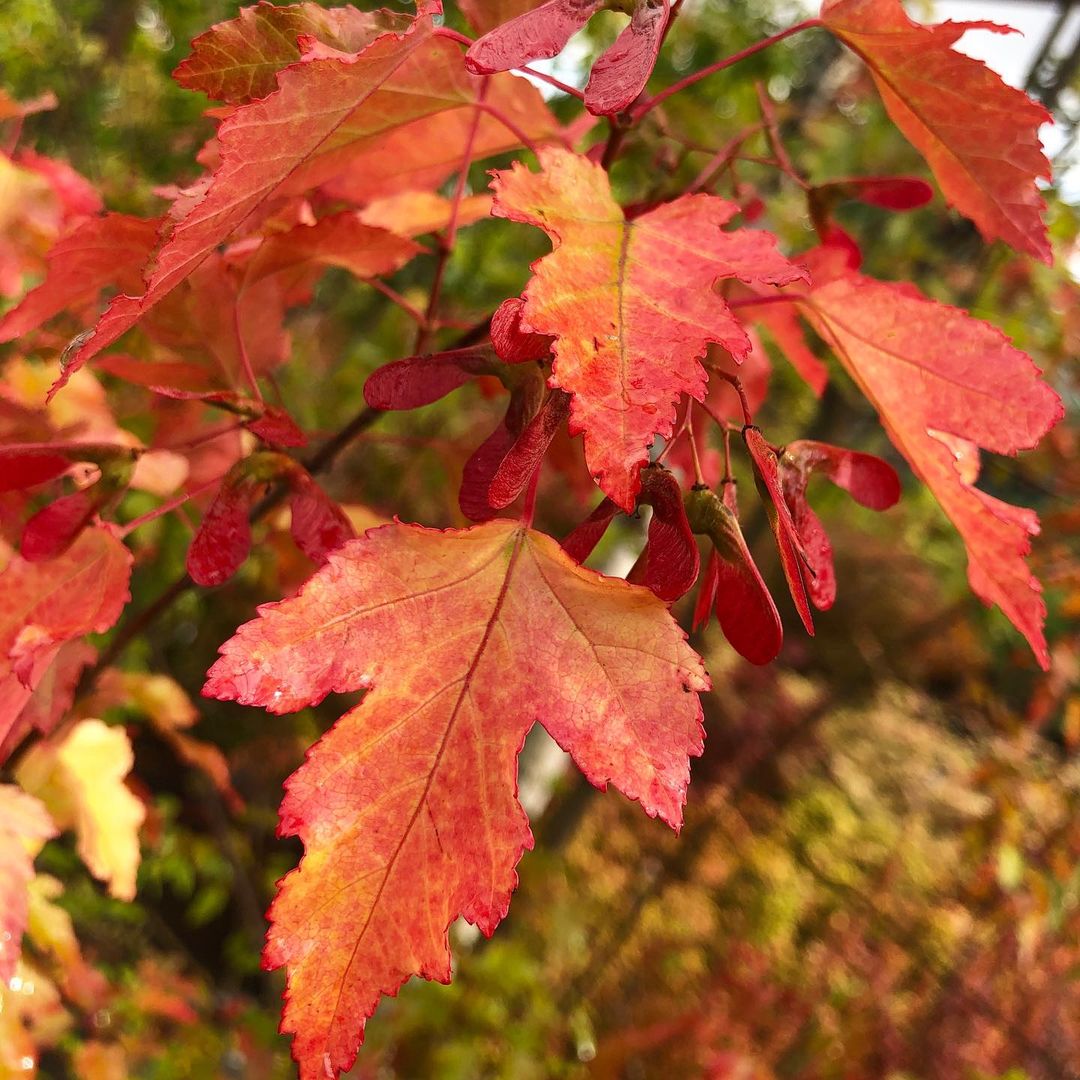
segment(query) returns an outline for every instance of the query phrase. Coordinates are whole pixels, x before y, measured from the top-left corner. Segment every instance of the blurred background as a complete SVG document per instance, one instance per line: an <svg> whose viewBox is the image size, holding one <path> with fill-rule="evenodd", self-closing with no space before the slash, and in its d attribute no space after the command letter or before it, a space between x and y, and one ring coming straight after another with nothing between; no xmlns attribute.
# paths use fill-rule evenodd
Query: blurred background
<svg viewBox="0 0 1080 1080"><path fill-rule="evenodd" d="M1056 117L1044 135L1059 180L1047 193L1054 268L984 245L968 222L935 201L906 215L844 202L834 215L863 248L865 273L905 281L996 324L1032 355L1065 400L1068 416L1034 454L983 461L983 488L1039 512L1044 526L1031 560L1046 589L1053 668L1043 675L1017 633L969 593L963 545L930 496L903 468L904 499L885 516L862 510L823 490L814 499L836 547L840 598L809 641L782 604L789 635L779 661L761 670L739 660L714 628L692 639L712 671L705 756L694 764L685 829L678 839L616 793L594 792L537 731L521 759L521 793L536 833L509 916L489 941L457 925L453 985L412 984L379 1008L352 1076L379 1078L708 1077L714 1079L1060 1080L1080 1075L1080 496L1077 268L1080 3L952 2L909 8L916 18L992 19L1022 28L1024 39L976 33L963 46L1041 99ZM273 717L197 697L219 643L262 602L292 589L311 568L269 525L228 590L186 593L121 659L128 673L169 675L167 709L194 709L196 735L225 753L232 795L178 756L153 723L146 695L106 711L135 737L134 787L149 807L136 901L111 901L80 865L69 839L49 843L36 865L65 886L60 900L100 989L36 1002L41 1076L184 1078L293 1076L286 1041L276 1035L281 978L258 967L266 904L300 850L274 836L281 782L342 709L338 700L293 717ZM0 87L21 102L52 92L57 106L21 120L17 145L66 160L100 189L109 208L151 216L166 205L157 189L197 178L196 152L214 131L207 100L169 80L194 35L238 10L226 0L0 0ZM676 97L616 164L612 179L623 203L677 195L719 146L758 118L757 82L773 101L788 154L811 182L862 174L927 174L920 158L891 125L860 62L823 32L799 34ZM480 387L418 412L386 416L343 455L326 485L366 525L396 514L431 525L461 524L455 500L462 465L501 409ZM377 365L410 352L411 324L375 290L333 271L290 324L293 360L280 371L280 394L308 430L331 433L359 408L364 377ZM820 400L776 357L760 422L774 439L815 438L896 458L867 403L837 369ZM781 0L686 0L650 86L660 88L805 16L799 5ZM466 324L520 290L547 241L485 220L463 231L447 272L446 300ZM723 194L765 202L764 224L794 253L815 242L806 198L748 144ZM566 466L545 471L537 520L555 536L566 535L596 499L570 440L555 445ZM135 567L133 611L146 607L183 564L188 528L172 515L155 525L155 561ZM577 85L626 17L605 13L549 69ZM609 533L596 565L625 572L642 544L642 523L624 520ZM782 582L764 514L747 504L744 527L770 584ZM417 260L389 280L400 295L424 306L431 261ZM119 423L136 425L142 400L116 387L109 401ZM34 989L0 990L9 1018ZM576 115L576 102L556 94L549 103L563 119ZM473 170L471 189L482 190L495 159ZM133 494L122 509L131 519L148 508Z"/></svg>

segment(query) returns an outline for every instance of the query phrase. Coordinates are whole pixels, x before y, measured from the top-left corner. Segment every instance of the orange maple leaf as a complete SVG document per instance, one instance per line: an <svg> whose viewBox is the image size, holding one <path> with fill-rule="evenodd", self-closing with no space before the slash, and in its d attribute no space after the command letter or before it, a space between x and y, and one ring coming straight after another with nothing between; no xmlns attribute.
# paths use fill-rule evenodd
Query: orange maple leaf
<svg viewBox="0 0 1080 1080"><path fill-rule="evenodd" d="M721 230L739 210L734 204L710 195L686 195L629 220L613 198L605 171L585 158L557 148L540 152L541 172L532 174L520 165L494 175L494 214L541 227L554 239L555 251L534 264L534 277L525 291L523 317L531 330L556 337L552 384L572 394L571 433L584 432L586 459L601 488L622 509L632 512L648 447L656 435L670 436L681 393L703 400L708 376L699 361L710 341L722 345L739 360L751 351L748 335L713 286L719 279L734 278L759 285L789 283L806 274L776 251L774 237L761 230Z"/></svg>
<svg viewBox="0 0 1080 1080"><path fill-rule="evenodd" d="M539 721L598 788L611 784L678 829L689 776L689 757L702 752L702 713L697 694L709 685L700 661L660 600L649 591L577 566L552 539L513 521L500 520L455 533L394 523L340 549L295 598L260 608L260 618L240 628L210 672L204 694L286 712L318 702L330 692L370 690L363 703L340 719L287 782L280 832L302 837L306 851L302 864L285 879L273 905L265 962L289 967L283 1030L294 1033L293 1053L306 1080L325 1077L352 1066L368 1018L382 995L392 995L413 973L445 982L451 977L448 925L461 915L489 935L505 914L516 882L515 864L533 839L516 796L516 757L532 724Z"/></svg>

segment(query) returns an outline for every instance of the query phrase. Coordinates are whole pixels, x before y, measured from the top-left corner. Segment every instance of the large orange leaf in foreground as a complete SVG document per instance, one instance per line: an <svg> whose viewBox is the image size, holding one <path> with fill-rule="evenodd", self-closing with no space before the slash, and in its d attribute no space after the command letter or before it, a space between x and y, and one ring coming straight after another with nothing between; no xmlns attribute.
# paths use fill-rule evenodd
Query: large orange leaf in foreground
<svg viewBox="0 0 1080 1080"><path fill-rule="evenodd" d="M1049 179L1052 171L1039 142L1038 128L1052 118L1046 110L1022 92L1006 84L980 61L961 54L951 47L969 29L985 29L1008 33L1010 29L986 22L944 23L927 28L909 20L898 0L826 0L820 12L824 25L867 62L891 119L927 160L947 200L975 223L987 241L999 238L1017 249L1050 263L1051 251L1041 216L1045 207L1035 183L1037 177Z"/></svg>
<svg viewBox="0 0 1080 1080"><path fill-rule="evenodd" d="M534 265L534 276L525 293L524 318L531 330L557 338L552 384L572 394L571 433L584 432L586 460L603 491L623 510L632 512L648 447L656 435L670 436L681 393L703 400L708 376L699 361L711 341L721 345L739 360L750 352L749 338L713 285L728 277L759 285L789 283L806 274L776 251L774 238L763 230L721 230L739 209L725 200L704 194L683 196L628 221L613 197L605 170L583 157L561 150L540 151L541 171L533 174L519 164L495 175L493 214L544 228L557 249Z"/></svg>
<svg viewBox="0 0 1080 1080"><path fill-rule="evenodd" d="M700 692L709 686L702 664L663 604L649 591L577 566L550 537L500 519L465 531L442 532L396 523L342 547L295 598L266 606L225 645L203 692L284 713L318 702L329 693L370 689L362 704L341 718L287 783L280 829L305 843L303 862L283 882L272 909L265 963L289 968L283 1031L294 1033L293 1053L306 1080L321 1079L352 1066L368 1018L382 995L393 995L412 974L447 982L451 976L448 925L461 915L489 935L505 914L517 880L515 864L533 839L516 795L516 758L529 727L539 720L597 787L611 784L678 829L689 776L689 757L702 751Z"/></svg>
<svg viewBox="0 0 1080 1080"><path fill-rule="evenodd" d="M1049 666L1049 655L1043 631L1046 612L1039 585L1024 561L1039 525L1034 511L1005 503L975 488L980 448L1009 455L1031 448L1064 415L1060 399L1028 356L1012 346L999 330L957 309L928 300L909 285L899 286L852 274L822 284L811 292L801 308L875 406L893 442L930 489L963 538L968 553L968 578L973 591L988 604L997 604L1029 642L1043 668Z"/></svg>

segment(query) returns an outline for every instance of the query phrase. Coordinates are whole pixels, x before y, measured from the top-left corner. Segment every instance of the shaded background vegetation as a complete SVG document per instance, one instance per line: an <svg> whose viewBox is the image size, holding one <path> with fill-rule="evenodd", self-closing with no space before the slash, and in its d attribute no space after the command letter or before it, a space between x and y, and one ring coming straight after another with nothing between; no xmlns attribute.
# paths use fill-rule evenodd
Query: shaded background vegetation
<svg viewBox="0 0 1080 1080"><path fill-rule="evenodd" d="M595 793L536 732L523 755L521 785L537 836L509 917L488 942L456 926L456 979L450 988L413 982L378 1010L353 1075L377 1077L776 1077L1061 1078L1080 1074L1080 569L1076 288L1063 266L1076 245L1077 213L1050 194L1050 227L1060 258L1053 270L989 246L939 200L906 216L846 203L836 216L863 245L867 274L903 280L998 324L1047 371L1071 414L1035 455L984 463L985 489L1038 510L1045 523L1033 559L1046 585L1054 669L1041 676L1016 633L969 594L962 545L926 491L906 473L902 505L879 517L820 492L820 509L837 549L840 598L811 642L792 629L779 662L760 670L738 661L714 629L694 641L713 671L706 756L694 765L686 827L677 839L614 793ZM299 850L273 837L281 782L341 709L338 701L293 717L273 717L197 698L217 646L262 603L294 587L310 570L270 519L241 575L222 591L183 590L151 627L125 635L121 667L171 675L199 706L198 735L224 749L243 807L229 805L200 772L179 761L137 703L107 713L136 736L135 784L150 806L136 902L109 901L63 840L48 844L37 866L58 878L86 958L108 979L107 1004L89 1012L65 999L44 1031L43 1076L291 1076L286 1042L275 1034L281 977L259 970L264 908ZM195 152L214 131L205 100L169 80L191 37L239 6L221 0L0 0L0 83L19 100L53 90L59 107L26 120L20 144L67 160L100 187L110 208L153 215L165 205L154 188L196 178ZM859 65L824 34L801 34L679 95L629 143L612 176L623 203L677 195L721 144L759 118L756 80L774 97L788 154L812 181L859 174L926 173L915 152L891 126ZM461 467L501 406L472 387L421 412L381 418L341 456L325 483L366 525L395 514L431 525L461 524L455 500ZM411 351L412 323L376 291L334 272L321 282L315 305L292 316L293 357L280 374L280 395L306 429L330 435L358 411L367 372ZM835 364L828 392L816 401L778 357L761 422L777 440L805 436L876 452L898 463L868 406ZM449 315L467 327L522 287L545 239L487 221L463 230L446 277ZM789 4L708 0L682 12L652 81L658 88L789 23ZM814 242L804 194L768 164L759 139L717 190L726 195L757 191L788 251ZM183 570L189 529L174 515L156 523L135 571L131 621ZM549 470L541 487L539 523L558 537L584 516L595 495ZM390 281L399 294L423 307L432 261L417 259ZM747 532L771 583L781 580L763 516L747 506ZM610 535L599 564L625 567L641 527L630 521ZM120 424L145 424L143 398L118 386L112 400ZM611 40L615 17L592 26L587 46ZM132 519L152 504L130 493L120 513ZM474 191L484 188L487 161L470 176ZM1057 97L1060 69L1043 79Z"/></svg>

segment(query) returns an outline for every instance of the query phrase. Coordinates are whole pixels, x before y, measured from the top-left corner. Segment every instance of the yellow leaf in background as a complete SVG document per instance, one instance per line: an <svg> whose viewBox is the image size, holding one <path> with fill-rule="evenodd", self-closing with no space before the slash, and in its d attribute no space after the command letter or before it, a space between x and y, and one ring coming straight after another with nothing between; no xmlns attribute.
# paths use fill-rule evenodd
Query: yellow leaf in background
<svg viewBox="0 0 1080 1080"><path fill-rule="evenodd" d="M27 887L33 875L33 861L45 841L56 834L56 828L41 802L12 785L0 785L0 986L4 985L14 973L27 920Z"/></svg>
<svg viewBox="0 0 1080 1080"><path fill-rule="evenodd" d="M74 827L77 837L77 851L93 875L108 884L111 896L125 900L134 899L140 854L138 832L145 816L145 808L123 783L133 764L133 752L126 731L92 718L79 723L60 740L43 743L31 749L16 771L22 787L42 799L60 828Z"/></svg>

